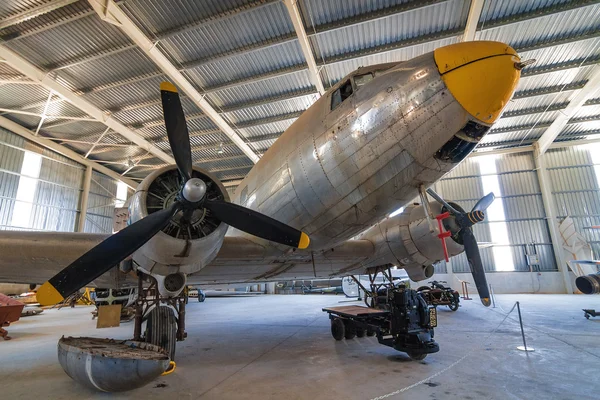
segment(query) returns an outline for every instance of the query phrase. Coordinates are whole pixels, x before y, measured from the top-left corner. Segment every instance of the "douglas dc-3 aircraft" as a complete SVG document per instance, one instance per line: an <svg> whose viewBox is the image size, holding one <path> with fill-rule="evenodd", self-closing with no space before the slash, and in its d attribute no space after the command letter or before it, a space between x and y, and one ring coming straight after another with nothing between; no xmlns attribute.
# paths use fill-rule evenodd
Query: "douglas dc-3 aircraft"
<svg viewBox="0 0 600 400"><path fill-rule="evenodd" d="M336 84L297 119L262 157L239 186L232 201L223 185L210 173L192 165L188 131L176 87L166 81L160 87L169 142L177 164L154 171L139 185L129 204L129 226L112 236L80 233L28 232L0 232L0 282L44 283L37 293L39 303L52 305L85 286L115 287L137 272L140 287L154 284L162 301L176 307L157 307L153 331L177 332L178 339L183 340L184 315L179 307L179 324L174 314L185 285L263 282L281 280L339 277L365 273L368 268L392 264L405 269L412 280L423 280L434 274L432 265L445 257L432 216L448 211L451 216L442 222L451 235L446 244L450 256L466 251L481 300L487 306L490 301L483 267L471 226L483 220L485 210L493 200L493 193L481 199L471 212L465 212L456 204L446 202L429 189L428 193L438 201L428 201L425 190L467 157L500 115L515 89L524 65L513 48L500 42L480 41L450 45L407 61L359 68ZM404 212L389 219L385 216L405 205ZM423 205L410 205L411 200L421 194ZM141 316L135 334L141 329Z"/></svg>

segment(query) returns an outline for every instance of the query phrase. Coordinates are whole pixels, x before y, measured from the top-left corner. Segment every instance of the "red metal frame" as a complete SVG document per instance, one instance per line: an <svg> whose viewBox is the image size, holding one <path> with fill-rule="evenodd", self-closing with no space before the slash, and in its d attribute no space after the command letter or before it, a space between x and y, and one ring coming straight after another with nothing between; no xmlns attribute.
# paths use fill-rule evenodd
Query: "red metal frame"
<svg viewBox="0 0 600 400"><path fill-rule="evenodd" d="M436 216L437 221L438 223L439 231L438 238L441 240L445 258L446 262L450 261L449 260L449 256L446 243L445 240L446 238L451 236L451 232L447 231L445 231L442 224L442 220L448 218L450 215L449 211Z"/></svg>

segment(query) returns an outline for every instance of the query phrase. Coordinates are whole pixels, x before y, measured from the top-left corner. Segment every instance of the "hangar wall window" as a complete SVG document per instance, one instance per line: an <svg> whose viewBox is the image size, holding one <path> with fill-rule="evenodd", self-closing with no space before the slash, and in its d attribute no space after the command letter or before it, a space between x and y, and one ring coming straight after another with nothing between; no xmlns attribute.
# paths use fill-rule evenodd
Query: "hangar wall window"
<svg viewBox="0 0 600 400"><path fill-rule="evenodd" d="M31 228L30 219L41 167L42 159L41 155L33 152L25 151L17 191L11 222L12 227Z"/></svg>
<svg viewBox="0 0 600 400"><path fill-rule="evenodd" d="M594 143L592 144L584 145L589 152L591 158L594 165L593 167L598 187L600 187L600 143Z"/></svg>
<svg viewBox="0 0 600 400"><path fill-rule="evenodd" d="M128 186L124 183L118 180L117 185L117 190L116 194L115 207L118 208L123 207L127 199L127 194Z"/></svg>
<svg viewBox="0 0 600 400"><path fill-rule="evenodd" d="M339 106L342 102L352 95L353 91L352 85L350 80L348 80L337 89L332 95L331 106L332 111Z"/></svg>
<svg viewBox="0 0 600 400"><path fill-rule="evenodd" d="M487 210L486 213L492 241L494 245L492 248L496 271L514 271L515 267L508 233L508 228L503 203L502 194L497 173L496 160L496 156L492 155L482 156L476 158L479 164L482 185L485 194L493 192L497 198Z"/></svg>

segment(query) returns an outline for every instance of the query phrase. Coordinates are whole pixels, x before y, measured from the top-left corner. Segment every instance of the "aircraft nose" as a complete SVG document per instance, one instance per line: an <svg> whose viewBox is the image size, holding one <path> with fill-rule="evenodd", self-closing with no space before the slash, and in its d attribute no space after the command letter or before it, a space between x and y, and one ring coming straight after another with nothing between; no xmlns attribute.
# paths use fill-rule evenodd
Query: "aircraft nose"
<svg viewBox="0 0 600 400"><path fill-rule="evenodd" d="M520 62L520 58L514 49L508 45L500 42L486 41L475 41L455 44L439 48L434 51L434 58L439 71L445 84L456 100L474 117L486 123L492 123L496 121L505 106L512 96L520 76L520 68L515 64Z"/></svg>

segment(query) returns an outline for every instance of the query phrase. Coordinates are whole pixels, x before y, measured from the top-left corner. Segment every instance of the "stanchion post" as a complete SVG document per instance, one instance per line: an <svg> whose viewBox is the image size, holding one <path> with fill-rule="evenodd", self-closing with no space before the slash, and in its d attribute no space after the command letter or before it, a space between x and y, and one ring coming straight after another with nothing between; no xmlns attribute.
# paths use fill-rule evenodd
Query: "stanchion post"
<svg viewBox="0 0 600 400"><path fill-rule="evenodd" d="M493 285L489 284L490 291L492 300L493 308L496 308L495 301L495 296L493 291L492 286Z"/></svg>
<svg viewBox="0 0 600 400"><path fill-rule="evenodd" d="M529 351L534 351L534 349L530 347L527 347L526 342L523 325L520 307L520 304L517 300L516 304L518 312L520 327L522 335L523 342L523 346L518 346L517 349L519 350L528 352Z"/></svg>

